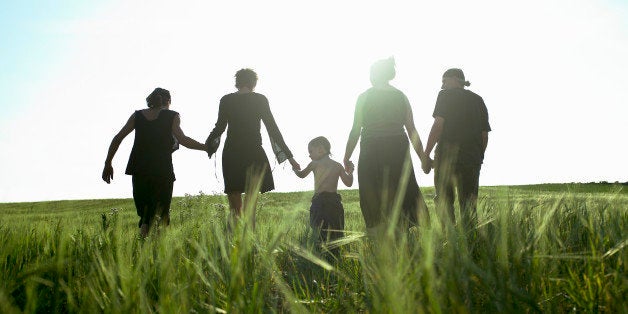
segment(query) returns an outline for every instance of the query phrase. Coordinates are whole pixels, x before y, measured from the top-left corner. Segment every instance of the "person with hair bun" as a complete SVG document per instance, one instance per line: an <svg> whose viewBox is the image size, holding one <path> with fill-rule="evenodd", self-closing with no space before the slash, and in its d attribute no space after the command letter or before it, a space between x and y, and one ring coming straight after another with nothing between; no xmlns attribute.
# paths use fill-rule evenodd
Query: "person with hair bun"
<svg viewBox="0 0 628 314"><path fill-rule="evenodd" d="M169 211L175 177L172 161L172 153L178 149L178 142L187 148L206 151L207 146L186 136L180 126L180 117L178 113L169 109L171 102L170 92L162 88L156 88L146 99L148 109L138 110L134 112L123 127L114 137L109 147L102 175L102 179L109 184L113 178L112 160L124 138L135 129L135 139L125 173L132 176L133 197L139 219L140 235L146 238L158 215L164 225L168 225L170 220Z"/></svg>
<svg viewBox="0 0 628 314"><path fill-rule="evenodd" d="M208 154L210 158L218 149L221 136L227 128L227 133L222 155L222 165L224 184L224 192L227 194L231 213L230 226L237 218L241 218L243 205L242 194L245 193L245 209L251 209L250 216L253 228L255 224L255 209L258 192L264 193L274 189L274 182L268 158L262 146L262 140L260 130L263 121L269 136L271 146L278 162L289 161L293 168L301 169L286 144L271 112L268 100L264 95L254 92L258 78L256 72L250 69L242 69L236 72L235 81L236 92L225 95L220 99L218 117L215 126L207 138Z"/></svg>
<svg viewBox="0 0 628 314"><path fill-rule="evenodd" d="M437 143L433 162L435 187L436 191L435 203L440 212L445 211L451 221L455 221L454 199L457 192L461 215L460 220L465 226L470 227L476 219L476 207L479 185L479 179L480 171L488 141L488 132L492 130L489 123L487 109L482 97L464 88L470 85L461 69L452 68L445 71L442 77L442 86L437 98L433 115L434 121L429 134L426 150L428 156ZM422 168L426 174L430 172L432 159Z"/></svg>
<svg viewBox="0 0 628 314"><path fill-rule="evenodd" d="M360 152L358 164L358 176L360 204L368 235L381 236L382 231L390 224L394 224L398 231L406 231L409 227L418 223L419 215L427 214L427 208L416 180L410 154L410 143L423 163L428 161L413 120L412 108L405 94L388 83L396 76L394 59L391 57L374 63L370 70L370 78L372 86L359 96L355 108L353 125L347 141L344 159L345 170L353 169L351 156L360 138Z"/></svg>

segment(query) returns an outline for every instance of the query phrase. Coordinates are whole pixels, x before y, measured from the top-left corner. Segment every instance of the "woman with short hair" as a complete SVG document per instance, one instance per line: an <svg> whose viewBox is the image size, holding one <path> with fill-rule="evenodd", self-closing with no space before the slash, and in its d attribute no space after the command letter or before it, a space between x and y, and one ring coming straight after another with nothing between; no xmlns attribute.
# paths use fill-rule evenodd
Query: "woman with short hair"
<svg viewBox="0 0 628 314"><path fill-rule="evenodd" d="M262 146L262 140L260 130L262 121L269 135L272 149L279 163L288 160L293 168L301 169L299 164L295 161L278 128L270 109L268 100L264 95L254 92L257 81L257 75L252 69L240 69L235 75L237 91L224 96L220 99L218 118L214 128L211 132L206 141L209 157L216 152L220 143L220 137L227 128L227 134L222 155L222 164L225 192L228 197L232 218L240 218L242 214L242 196L244 192L246 207L252 207L251 218L254 227L255 219L255 205L258 192L264 193L275 189L274 182L268 158Z"/></svg>

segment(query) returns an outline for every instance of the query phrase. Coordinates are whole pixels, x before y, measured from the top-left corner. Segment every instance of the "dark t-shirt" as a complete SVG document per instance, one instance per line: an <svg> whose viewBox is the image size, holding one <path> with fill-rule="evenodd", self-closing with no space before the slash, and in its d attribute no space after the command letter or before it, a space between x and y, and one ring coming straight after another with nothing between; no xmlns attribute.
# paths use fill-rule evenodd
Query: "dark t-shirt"
<svg viewBox="0 0 628 314"><path fill-rule="evenodd" d="M172 161L172 153L178 146L172 132L172 126L174 118L178 113L174 111L164 109L159 112L157 119L151 120L147 120L140 110L136 111L134 115L135 134L135 138L134 142L125 173L129 175L138 175L157 176L175 180Z"/></svg>
<svg viewBox="0 0 628 314"><path fill-rule="evenodd" d="M468 90L461 88L440 90L432 117L440 117L444 119L444 124L442 133L436 149L436 154L442 157L446 154L456 153L456 163L461 164L481 164L484 158L482 136L482 132L492 131L488 119L488 112L483 100L480 96Z"/></svg>
<svg viewBox="0 0 628 314"><path fill-rule="evenodd" d="M238 148L243 148L262 145L262 139L260 131L262 120L268 132L274 154L280 163L293 156L284 141L271 112L267 98L264 95L253 92L249 93L233 93L223 96L220 101L218 121L208 138L206 142L210 147L210 152L217 150L220 138L222 134L228 126L227 135L225 142L225 149L230 150L238 150Z"/></svg>

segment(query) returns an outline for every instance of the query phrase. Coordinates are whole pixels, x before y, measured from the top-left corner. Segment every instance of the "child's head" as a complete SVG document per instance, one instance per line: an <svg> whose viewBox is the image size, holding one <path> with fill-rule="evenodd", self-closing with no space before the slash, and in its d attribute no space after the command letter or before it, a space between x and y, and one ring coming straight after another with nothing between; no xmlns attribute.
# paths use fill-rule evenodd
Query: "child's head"
<svg viewBox="0 0 628 314"><path fill-rule="evenodd" d="M310 156L311 160L317 160L326 156L330 155L330 143L324 136L320 136L311 140L308 145L308 149Z"/></svg>

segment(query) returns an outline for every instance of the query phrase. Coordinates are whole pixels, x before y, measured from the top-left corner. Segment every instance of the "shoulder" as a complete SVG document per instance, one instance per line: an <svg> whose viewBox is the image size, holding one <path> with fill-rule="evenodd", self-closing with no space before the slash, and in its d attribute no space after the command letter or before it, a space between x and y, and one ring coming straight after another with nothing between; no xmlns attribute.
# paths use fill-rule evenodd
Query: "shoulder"
<svg viewBox="0 0 628 314"><path fill-rule="evenodd" d="M137 119L138 115L142 116L141 115L142 110L135 110L130 116L128 120L127 119L127 123L135 123L133 122Z"/></svg>
<svg viewBox="0 0 628 314"><path fill-rule="evenodd" d="M251 94L253 98L257 101L261 102L262 103L268 104L269 101L268 100L266 96L262 94L254 92L251 93Z"/></svg>
<svg viewBox="0 0 628 314"><path fill-rule="evenodd" d="M394 86L390 85L389 84L389 88L386 90L388 90L395 93L400 94L405 96L405 95L401 90Z"/></svg>
<svg viewBox="0 0 628 314"><path fill-rule="evenodd" d="M450 89L441 89L438 94L438 96L439 98L444 97L451 95L452 90Z"/></svg>
<svg viewBox="0 0 628 314"><path fill-rule="evenodd" d="M221 102L227 101L236 97L238 95L235 93L231 93L227 94L221 97L220 102L223 103Z"/></svg>
<svg viewBox="0 0 628 314"><path fill-rule="evenodd" d="M372 88L370 88L360 94L357 99L357 104L360 105L364 103L368 97L368 95L372 93Z"/></svg>
<svg viewBox="0 0 628 314"><path fill-rule="evenodd" d="M393 91L396 93L403 103L409 105L409 101L408 98L404 92L400 90L395 87L393 87Z"/></svg>
<svg viewBox="0 0 628 314"><path fill-rule="evenodd" d="M472 91L468 90L467 91L468 93L477 100L482 103L484 103L484 101L482 97L476 93Z"/></svg>
<svg viewBox="0 0 628 314"><path fill-rule="evenodd" d="M179 116L179 113L175 111L167 109L163 109L165 110L162 110L162 113L169 117L174 118Z"/></svg>
<svg viewBox="0 0 628 314"><path fill-rule="evenodd" d="M455 89L450 89L440 90L437 99L437 103L439 103L455 101L455 99L460 99L464 97L463 95L466 94L466 90L462 89L457 89L453 88Z"/></svg>
<svg viewBox="0 0 628 314"><path fill-rule="evenodd" d="M367 89L358 96L358 98L364 98L369 97L367 96L373 93L376 92L376 89L373 87L371 87Z"/></svg>

